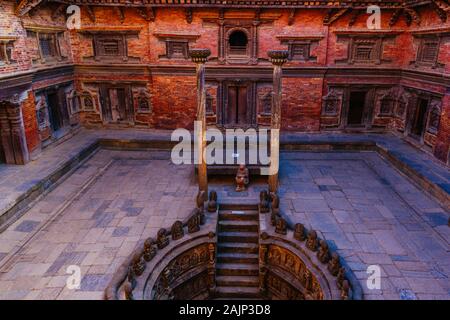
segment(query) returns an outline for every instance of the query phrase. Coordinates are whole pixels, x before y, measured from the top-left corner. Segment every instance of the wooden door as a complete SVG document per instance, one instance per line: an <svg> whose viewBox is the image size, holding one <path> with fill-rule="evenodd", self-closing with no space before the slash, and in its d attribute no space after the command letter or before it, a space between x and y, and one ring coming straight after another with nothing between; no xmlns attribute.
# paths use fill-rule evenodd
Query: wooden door
<svg viewBox="0 0 450 320"><path fill-rule="evenodd" d="M228 93L226 109L226 119L225 124L231 126L244 126L250 124L249 118L248 107L248 86L229 85L228 88Z"/></svg>

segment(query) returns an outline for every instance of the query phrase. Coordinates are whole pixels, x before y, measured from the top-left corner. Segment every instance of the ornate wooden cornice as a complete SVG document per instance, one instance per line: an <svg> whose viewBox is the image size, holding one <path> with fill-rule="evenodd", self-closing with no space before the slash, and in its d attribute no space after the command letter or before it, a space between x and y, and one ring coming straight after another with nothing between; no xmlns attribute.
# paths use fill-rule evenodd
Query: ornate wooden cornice
<svg viewBox="0 0 450 320"><path fill-rule="evenodd" d="M374 0L360 0L356 1L346 0L337 1L321 0L310 1L290 0L273 0L269 1L261 0L229 0L225 1L209 0L195 1L197 0L180 0L176 1L170 0L81 0L48 0L48 2L54 2L70 4L97 6L116 6L139 7L170 7L209 8L213 7L220 8L237 8L241 9L246 8L278 8L282 9L303 8L353 8L357 9L366 8L370 5L374 4ZM383 8L389 8L412 7L433 2L430 0L389 0L387 1L376 1L377 5ZM35 6L42 2L42 0L23 0L21 3L19 13L25 11L28 6Z"/></svg>

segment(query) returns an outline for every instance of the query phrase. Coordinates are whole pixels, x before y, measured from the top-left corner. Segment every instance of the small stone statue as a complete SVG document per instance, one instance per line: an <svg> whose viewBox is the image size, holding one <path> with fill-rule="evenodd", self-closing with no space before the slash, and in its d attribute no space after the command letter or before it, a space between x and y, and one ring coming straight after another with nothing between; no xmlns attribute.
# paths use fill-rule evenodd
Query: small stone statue
<svg viewBox="0 0 450 320"><path fill-rule="evenodd" d="M305 286L306 290L310 291L312 290L313 282L312 276L311 272L307 269L306 268L304 274L304 278Z"/></svg>
<svg viewBox="0 0 450 320"><path fill-rule="evenodd" d="M212 190L209 195L208 208L208 212L213 212L217 211L217 195L216 191Z"/></svg>
<svg viewBox="0 0 450 320"><path fill-rule="evenodd" d="M135 276L141 276L145 269L145 263L142 259L142 255L138 253L137 253L133 256L132 265L132 270Z"/></svg>
<svg viewBox="0 0 450 320"><path fill-rule="evenodd" d="M275 231L276 233L286 235L287 233L287 225L286 220L281 217L278 217L277 221L276 219L276 224Z"/></svg>
<svg viewBox="0 0 450 320"><path fill-rule="evenodd" d="M165 247L169 244L169 238L167 237L167 233L166 229L162 228L158 231L157 236L157 245L158 249L161 249Z"/></svg>
<svg viewBox="0 0 450 320"><path fill-rule="evenodd" d="M249 183L249 172L245 165L246 164L241 164L237 172L235 180L236 182L236 191L238 192L245 191L246 189L246 187Z"/></svg>
<svg viewBox="0 0 450 320"><path fill-rule="evenodd" d="M274 192L271 192L270 195L272 202L272 212L279 213L279 199L278 195Z"/></svg>
<svg viewBox="0 0 450 320"><path fill-rule="evenodd" d="M305 229L303 224L299 223L295 224L294 237L296 240L303 241L306 239L306 234Z"/></svg>
<svg viewBox="0 0 450 320"><path fill-rule="evenodd" d="M144 251L143 256L145 261L149 262L155 256L157 252L157 250L154 245L155 242L153 238L149 238L145 240L144 245Z"/></svg>
<svg viewBox="0 0 450 320"><path fill-rule="evenodd" d="M325 240L321 240L320 242L320 246L318 251L317 254L318 259L323 263L327 263L328 262L330 258L329 249L327 242Z"/></svg>
<svg viewBox="0 0 450 320"><path fill-rule="evenodd" d="M318 246L318 240L316 231L312 230L308 233L308 234L306 242L306 247L313 251L316 251Z"/></svg>
<svg viewBox="0 0 450 320"><path fill-rule="evenodd" d="M269 201L268 192L265 190L264 190L260 192L260 203L259 207L260 209L260 213L265 213L269 212Z"/></svg>
<svg viewBox="0 0 450 320"><path fill-rule="evenodd" d="M333 252L331 256L331 259L328 264L328 269L333 276L337 276L338 273L341 266L340 263L338 254L335 252Z"/></svg>
<svg viewBox="0 0 450 320"><path fill-rule="evenodd" d="M200 230L201 219L201 215L198 211L192 215L189 219L187 225L188 223L188 233L192 233L196 232Z"/></svg>
<svg viewBox="0 0 450 320"><path fill-rule="evenodd" d="M183 224L181 221L177 221L172 225L171 232L172 240L176 240L181 239L184 235Z"/></svg>
<svg viewBox="0 0 450 320"><path fill-rule="evenodd" d="M336 281L337 283L338 288L341 289L343 284L343 282L345 279L345 268L343 267L341 267L338 272Z"/></svg>
<svg viewBox="0 0 450 320"><path fill-rule="evenodd" d="M205 191L201 190L200 190L197 195L196 199L196 203L198 210L199 208L202 213L204 210L204 203L206 200L206 196Z"/></svg>
<svg viewBox="0 0 450 320"><path fill-rule="evenodd" d="M341 293L341 299L344 300L348 300L349 298L349 292L350 288L348 280L344 280L342 284Z"/></svg>

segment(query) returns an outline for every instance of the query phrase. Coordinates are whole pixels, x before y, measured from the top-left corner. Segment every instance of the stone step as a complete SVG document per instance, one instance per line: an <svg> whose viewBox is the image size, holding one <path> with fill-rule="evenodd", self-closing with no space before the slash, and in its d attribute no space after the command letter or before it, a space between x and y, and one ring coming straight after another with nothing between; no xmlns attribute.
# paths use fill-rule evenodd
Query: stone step
<svg viewBox="0 0 450 320"><path fill-rule="evenodd" d="M241 263L258 264L258 254L254 253L239 253L233 252L235 253L218 253L217 257L217 261L220 263Z"/></svg>
<svg viewBox="0 0 450 320"><path fill-rule="evenodd" d="M218 243L218 253L258 253L259 251L258 245L254 243L236 243L229 242L225 243Z"/></svg>
<svg viewBox="0 0 450 320"><path fill-rule="evenodd" d="M257 298L260 296L259 287L225 287L217 286L216 289L216 297L219 298L241 298L243 299L248 298Z"/></svg>
<svg viewBox="0 0 450 320"><path fill-rule="evenodd" d="M256 264L245 264L241 263L237 264L229 263L217 263L216 266L216 274L219 276L258 276L259 274L259 266Z"/></svg>
<svg viewBox="0 0 450 320"><path fill-rule="evenodd" d="M245 220L247 221L251 220L254 221L258 221L259 217L258 215L258 211L233 210L223 210L219 211L219 221L226 221L224 220L231 221L229 220L237 221L241 221Z"/></svg>
<svg viewBox="0 0 450 320"><path fill-rule="evenodd" d="M257 221L249 220L222 220L224 221L219 221L219 231L235 231L254 232L258 232L258 229L259 225Z"/></svg>
<svg viewBox="0 0 450 320"><path fill-rule="evenodd" d="M232 242L251 243L258 243L258 233L252 232L219 232L218 237L218 239L219 243L228 242Z"/></svg>
<svg viewBox="0 0 450 320"><path fill-rule="evenodd" d="M217 286L226 287L230 287L234 286L241 287L258 287L259 285L259 277L257 276L217 276L216 279L216 284Z"/></svg>
<svg viewBox="0 0 450 320"><path fill-rule="evenodd" d="M243 203L239 204L233 203L221 203L219 207L220 210L228 210L253 211L258 212L258 204Z"/></svg>

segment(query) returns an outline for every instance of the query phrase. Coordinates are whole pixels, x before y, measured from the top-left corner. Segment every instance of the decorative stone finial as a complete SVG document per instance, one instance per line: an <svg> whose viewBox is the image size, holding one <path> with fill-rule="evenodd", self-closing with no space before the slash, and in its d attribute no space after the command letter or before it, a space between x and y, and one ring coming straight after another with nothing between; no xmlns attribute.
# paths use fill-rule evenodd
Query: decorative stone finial
<svg viewBox="0 0 450 320"><path fill-rule="evenodd" d="M282 65L286 62L289 55L288 51L286 50L269 50L268 53L269 59L270 57L270 62L275 65L281 66Z"/></svg>
<svg viewBox="0 0 450 320"><path fill-rule="evenodd" d="M191 49L189 52L189 54L191 58L194 63L206 63L207 60L211 53L210 49Z"/></svg>

